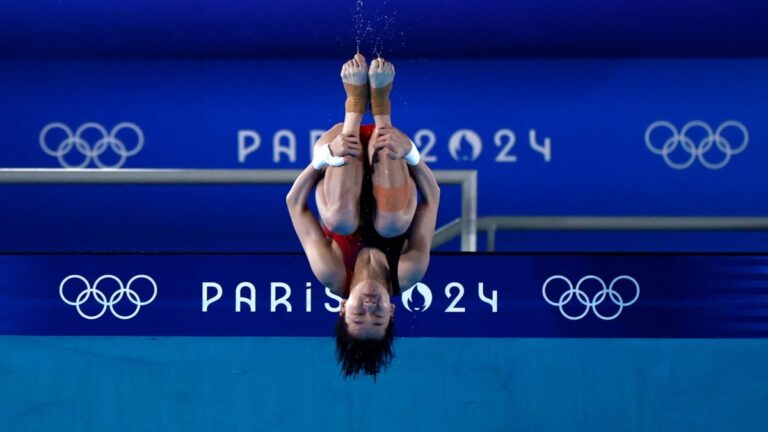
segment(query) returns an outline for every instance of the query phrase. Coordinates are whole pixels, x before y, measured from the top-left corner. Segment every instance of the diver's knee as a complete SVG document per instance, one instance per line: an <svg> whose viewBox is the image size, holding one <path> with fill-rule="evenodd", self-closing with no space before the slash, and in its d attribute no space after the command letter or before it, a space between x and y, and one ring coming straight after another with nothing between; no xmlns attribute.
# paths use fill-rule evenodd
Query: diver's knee
<svg viewBox="0 0 768 432"><path fill-rule="evenodd" d="M374 223L374 228L379 235L386 238L392 238L404 234L410 227L413 217L402 212L377 212Z"/></svg>
<svg viewBox="0 0 768 432"><path fill-rule="evenodd" d="M330 231L340 235L348 235L353 233L357 230L359 222L359 213L354 205L336 205L329 209L323 217L323 222Z"/></svg>

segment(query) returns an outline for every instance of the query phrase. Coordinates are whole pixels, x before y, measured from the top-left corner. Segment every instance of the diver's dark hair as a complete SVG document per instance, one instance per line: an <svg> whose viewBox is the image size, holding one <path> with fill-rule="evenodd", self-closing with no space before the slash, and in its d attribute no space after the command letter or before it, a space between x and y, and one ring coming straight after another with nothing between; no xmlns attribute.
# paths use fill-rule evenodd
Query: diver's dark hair
<svg viewBox="0 0 768 432"><path fill-rule="evenodd" d="M349 333L347 324L342 314L338 319L335 329L337 362L341 367L344 378L357 377L362 372L371 376L375 379L378 373L389 365L394 356L392 346L394 335L394 321L390 319L383 338L379 340L375 339L359 339L354 337Z"/></svg>

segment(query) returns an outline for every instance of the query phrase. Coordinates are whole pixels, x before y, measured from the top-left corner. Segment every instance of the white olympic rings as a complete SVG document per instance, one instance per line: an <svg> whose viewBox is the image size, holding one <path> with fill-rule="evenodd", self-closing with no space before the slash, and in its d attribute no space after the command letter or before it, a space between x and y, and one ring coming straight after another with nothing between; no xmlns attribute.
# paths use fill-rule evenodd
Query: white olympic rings
<svg viewBox="0 0 768 432"><path fill-rule="evenodd" d="M80 126L74 133L66 124L59 122L54 122L44 126L39 135L39 143L45 153L58 158L59 163L65 168L83 168L89 165L92 160L99 168L120 168L125 162L128 157L136 154L142 149L144 142L144 136L142 131L136 124L129 122L123 122L118 124L109 131L97 122L87 122ZM132 149L128 150L123 141L116 136L123 129L132 130L136 136L136 143ZM66 136L58 145L55 150L47 144L47 135L54 129L61 129ZM86 140L82 137L84 132L91 129L96 130L102 136L94 144L92 148ZM69 154L74 148L85 157L80 164L71 164L65 160L65 156ZM119 158L114 164L107 165L100 159L109 147Z"/></svg>
<svg viewBox="0 0 768 432"><path fill-rule="evenodd" d="M113 275L104 275L100 277L94 282L93 286L90 285L87 279L79 275L70 275L63 279L59 288L60 297L68 305L75 306L82 317L89 320L94 320L99 318L109 309L116 318L123 320L131 319L139 313L141 306L147 305L153 301L157 294L157 284L152 278L146 275L137 275L130 279L125 287L120 279ZM153 294L148 300L142 301L138 293L131 288L132 283L139 279L145 279L149 281L153 288ZM78 294L74 301L68 299L64 293L64 288L68 281L73 279L78 279L84 283L85 289ZM119 288L107 298L106 294L98 288L99 283L104 279L109 279L113 280L117 283ZM124 298L125 296L135 307L132 313L126 315L122 315L115 310L114 306ZM89 315L82 310L81 306L92 297L93 295L94 300L102 306L98 313Z"/></svg>
<svg viewBox="0 0 768 432"><path fill-rule="evenodd" d="M652 123L645 132L645 142L648 149L655 154L662 155L667 165L674 169L681 170L689 167L698 158L702 165L709 169L715 170L720 169L728 164L732 156L740 153L746 149L749 141L749 134L747 129L741 122L734 120L725 121L714 131L706 122L695 120L686 123L679 132L671 122L660 120ZM723 135L723 131L729 127L738 129L742 136L742 142L734 148L731 143ZM665 128L671 132L671 136L665 140L660 147L653 144L651 135L657 128ZM700 128L707 134L697 145L687 134L692 128ZM689 155L684 161L673 161L669 155L679 146ZM725 156L718 162L711 162L705 156L714 146Z"/></svg>
<svg viewBox="0 0 768 432"><path fill-rule="evenodd" d="M546 302L551 305L558 307L562 315L569 320L578 320L584 318L591 309L597 317L603 320L612 320L616 318L620 315L624 308L633 304L638 300L640 293L640 287L638 282L631 276L623 275L616 277L607 288L605 282L597 276L591 275L585 276L580 279L574 287L570 280L564 276L560 275L555 275L548 278L544 283L542 287L542 294ZM633 283L635 287L636 293L632 300L625 302L619 293L614 290L614 285L621 280L627 280ZM568 288L559 298L557 302L551 300L547 293L547 287L553 280L562 280L567 284ZM581 284L588 280L594 280L598 281L602 288L592 299L581 289ZM601 304L607 297L619 308L615 314L607 316L603 315L597 310L597 306ZM575 297L586 309L579 315L570 315L564 310L564 306L570 302Z"/></svg>

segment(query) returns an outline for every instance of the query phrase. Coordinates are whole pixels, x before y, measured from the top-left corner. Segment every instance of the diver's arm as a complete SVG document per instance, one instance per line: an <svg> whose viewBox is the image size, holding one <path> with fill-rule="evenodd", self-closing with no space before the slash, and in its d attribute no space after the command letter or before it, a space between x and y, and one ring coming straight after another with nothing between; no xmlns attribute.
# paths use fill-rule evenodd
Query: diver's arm
<svg viewBox="0 0 768 432"><path fill-rule="evenodd" d="M417 208L413 219L409 236L407 240L405 249L399 260L398 269L398 276L401 288L406 289L420 281L426 272L429 263L431 244L434 234L440 198L440 189L432 172L422 160L416 166L409 166L410 172L421 195L421 200Z"/></svg>
<svg viewBox="0 0 768 432"><path fill-rule="evenodd" d="M286 202L293 226L309 261L313 273L318 280L335 292L341 292L344 286L346 273L343 261L331 250L331 243L325 236L317 220L308 206L308 197L322 176L322 171L316 169L310 164L297 178L286 197Z"/></svg>

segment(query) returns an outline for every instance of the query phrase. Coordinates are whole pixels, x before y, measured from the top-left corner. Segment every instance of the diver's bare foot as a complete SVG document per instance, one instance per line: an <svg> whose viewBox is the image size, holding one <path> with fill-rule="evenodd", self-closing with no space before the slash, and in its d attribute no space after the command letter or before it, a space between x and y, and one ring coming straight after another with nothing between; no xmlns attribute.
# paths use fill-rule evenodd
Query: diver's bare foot
<svg viewBox="0 0 768 432"><path fill-rule="evenodd" d="M354 58L344 64L341 71L341 77L347 96L345 107L345 112L350 113L358 113L365 114L368 98L368 66L364 57L360 54L356 54Z"/></svg>
<svg viewBox="0 0 768 432"><path fill-rule="evenodd" d="M370 69L368 73L369 82L371 90L371 112L374 116L391 114L391 106L389 98L395 74L395 69L393 64L381 58L378 58L372 61Z"/></svg>
<svg viewBox="0 0 768 432"><path fill-rule="evenodd" d="M341 78L344 83L354 85L365 85L368 81L368 66L363 55L357 53L353 58L344 64L341 71Z"/></svg>
<svg viewBox="0 0 768 432"><path fill-rule="evenodd" d="M368 73L369 83L372 88L382 88L392 83L395 75L395 69L392 63L387 61L382 58L377 58L372 61L370 69Z"/></svg>

